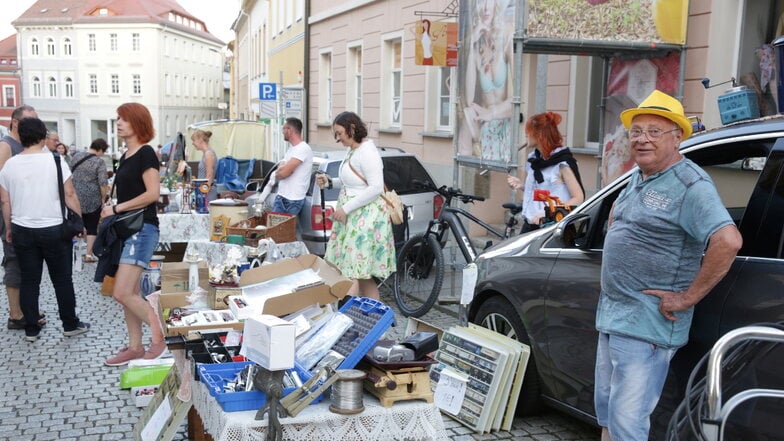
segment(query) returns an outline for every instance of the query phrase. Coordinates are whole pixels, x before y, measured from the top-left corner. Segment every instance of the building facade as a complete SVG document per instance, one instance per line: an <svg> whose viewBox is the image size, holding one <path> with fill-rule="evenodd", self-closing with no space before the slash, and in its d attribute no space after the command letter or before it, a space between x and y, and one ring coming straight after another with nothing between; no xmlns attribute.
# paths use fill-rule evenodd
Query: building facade
<svg viewBox="0 0 784 441"><path fill-rule="evenodd" d="M132 101L142 103L151 110L157 133L150 145L161 144L193 122L218 118L222 111L218 106L223 101L223 42L210 34L202 21L192 16L175 1L130 0L111 2L104 7L93 3L40 0L12 23L18 31L19 57L24 87L22 93L23 103L33 105L50 130L59 132L61 141L81 149L87 147L94 138L106 138L114 152L119 146L115 129L117 107L122 103Z"/></svg>
<svg viewBox="0 0 784 441"><path fill-rule="evenodd" d="M5 129L9 128L12 111L20 104L21 84L17 56L17 35L12 35L0 41L0 123Z"/></svg>

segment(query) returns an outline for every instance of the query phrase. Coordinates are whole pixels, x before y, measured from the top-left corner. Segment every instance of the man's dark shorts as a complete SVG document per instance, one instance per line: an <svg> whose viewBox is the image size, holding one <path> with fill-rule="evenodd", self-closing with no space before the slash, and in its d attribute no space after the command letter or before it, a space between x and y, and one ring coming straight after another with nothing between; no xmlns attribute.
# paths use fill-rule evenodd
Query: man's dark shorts
<svg viewBox="0 0 784 441"><path fill-rule="evenodd" d="M3 280L6 287L15 288L19 288L21 284L21 273L17 257L13 245L6 242L4 238L2 238L3 254L2 264L5 270Z"/></svg>

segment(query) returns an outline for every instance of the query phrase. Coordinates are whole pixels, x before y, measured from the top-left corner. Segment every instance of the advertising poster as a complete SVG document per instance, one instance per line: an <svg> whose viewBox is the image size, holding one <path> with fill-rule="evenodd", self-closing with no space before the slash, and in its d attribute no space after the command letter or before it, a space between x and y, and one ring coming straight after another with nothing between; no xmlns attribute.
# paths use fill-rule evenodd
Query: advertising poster
<svg viewBox="0 0 784 441"><path fill-rule="evenodd" d="M415 64L429 66L453 67L457 65L457 24L433 21L427 19L423 19L416 22L415 55Z"/></svg>
<svg viewBox="0 0 784 441"><path fill-rule="evenodd" d="M688 0L528 0L527 35L531 38L544 38L578 40L585 40L685 44L688 13Z"/></svg>
<svg viewBox="0 0 784 441"><path fill-rule="evenodd" d="M633 167L634 162L631 156L630 145L626 130L619 118L621 112L626 109L636 107L655 89L659 90L673 96L677 95L680 66L680 54L673 52L664 57L647 59L629 60L611 59L604 119L604 131L602 163L602 187Z"/></svg>
<svg viewBox="0 0 784 441"><path fill-rule="evenodd" d="M516 2L509 0L463 0L460 5L461 15L459 32L461 41L458 65L460 104L456 129L458 156L478 158L484 162L506 165L512 160L513 143L512 136L512 106L513 65L513 40Z"/></svg>

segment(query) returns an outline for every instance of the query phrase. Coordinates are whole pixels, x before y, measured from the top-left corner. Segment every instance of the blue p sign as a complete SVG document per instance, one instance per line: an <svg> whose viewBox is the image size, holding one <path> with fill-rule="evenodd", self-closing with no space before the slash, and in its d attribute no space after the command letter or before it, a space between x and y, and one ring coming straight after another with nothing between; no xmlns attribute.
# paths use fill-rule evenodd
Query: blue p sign
<svg viewBox="0 0 784 441"><path fill-rule="evenodd" d="M259 83L259 100L277 100L276 91L276 83Z"/></svg>

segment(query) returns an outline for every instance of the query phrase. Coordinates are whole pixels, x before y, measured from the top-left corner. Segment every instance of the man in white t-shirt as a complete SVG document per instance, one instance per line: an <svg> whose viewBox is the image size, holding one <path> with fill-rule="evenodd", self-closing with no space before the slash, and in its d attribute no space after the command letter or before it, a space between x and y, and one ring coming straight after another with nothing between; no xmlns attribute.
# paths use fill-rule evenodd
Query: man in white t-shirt
<svg viewBox="0 0 784 441"><path fill-rule="evenodd" d="M304 200L310 183L313 160L313 153L309 145L302 140L301 132L303 126L301 120L292 117L286 119L283 129L284 140L290 143L291 147L287 151L285 156L276 171L274 178L278 184L278 191L273 206L273 211L295 215L299 214L304 204Z"/></svg>

